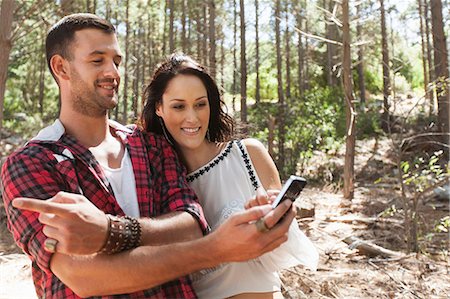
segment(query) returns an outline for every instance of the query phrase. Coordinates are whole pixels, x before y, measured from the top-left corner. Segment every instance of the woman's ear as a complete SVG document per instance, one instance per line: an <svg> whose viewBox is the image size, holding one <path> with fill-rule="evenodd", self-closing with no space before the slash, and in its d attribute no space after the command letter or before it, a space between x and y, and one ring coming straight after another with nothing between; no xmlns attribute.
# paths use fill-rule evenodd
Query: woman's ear
<svg viewBox="0 0 450 299"><path fill-rule="evenodd" d="M158 104L156 104L155 108L155 112L157 116L162 117L162 106L159 102Z"/></svg>
<svg viewBox="0 0 450 299"><path fill-rule="evenodd" d="M52 56L50 60L50 66L54 74L58 81L63 80L67 80L70 78L69 73L69 69L68 71L69 66L66 60L60 55L56 54L56 55Z"/></svg>

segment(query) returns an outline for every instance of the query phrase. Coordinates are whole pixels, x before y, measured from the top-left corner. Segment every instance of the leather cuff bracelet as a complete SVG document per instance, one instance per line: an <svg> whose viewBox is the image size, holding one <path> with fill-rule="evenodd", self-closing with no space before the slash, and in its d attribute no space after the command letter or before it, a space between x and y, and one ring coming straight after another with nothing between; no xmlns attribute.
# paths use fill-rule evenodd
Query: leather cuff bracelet
<svg viewBox="0 0 450 299"><path fill-rule="evenodd" d="M99 252L109 254L113 254L117 253L134 248L139 246L141 239L141 229L139 221L135 218L127 216L121 217L111 215L107 213L108 223L108 234L107 239L103 247Z"/></svg>

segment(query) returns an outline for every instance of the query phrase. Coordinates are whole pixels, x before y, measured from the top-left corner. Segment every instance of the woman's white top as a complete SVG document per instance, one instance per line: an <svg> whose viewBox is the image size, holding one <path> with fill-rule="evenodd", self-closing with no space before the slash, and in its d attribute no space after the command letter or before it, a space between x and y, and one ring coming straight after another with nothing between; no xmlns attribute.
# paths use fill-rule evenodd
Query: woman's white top
<svg viewBox="0 0 450 299"><path fill-rule="evenodd" d="M317 251L311 242L300 230L294 219L290 227L288 235L288 241L273 251L265 254L258 258L244 262L223 264L217 267L200 271L191 275L194 288L199 298L223 298L246 292L271 292L280 290L281 282L276 271L301 264L313 270L317 268L318 258ZM244 209L244 204L255 195L257 187L262 186L244 144L240 141L230 141L218 155L207 164L187 176L187 180L196 193L202 206L207 220L213 231L232 214Z"/></svg>

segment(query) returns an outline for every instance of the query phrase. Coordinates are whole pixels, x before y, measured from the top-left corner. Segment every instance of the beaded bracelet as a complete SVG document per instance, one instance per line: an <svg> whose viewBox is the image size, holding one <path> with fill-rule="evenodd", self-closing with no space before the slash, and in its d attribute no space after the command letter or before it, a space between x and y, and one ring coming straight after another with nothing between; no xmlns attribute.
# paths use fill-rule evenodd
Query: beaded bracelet
<svg viewBox="0 0 450 299"><path fill-rule="evenodd" d="M141 237L141 229L139 221L135 218L127 216L123 217L119 217L107 214L108 222L108 226L107 239L101 250L99 252L108 254L112 254L117 253L134 248L139 246Z"/></svg>

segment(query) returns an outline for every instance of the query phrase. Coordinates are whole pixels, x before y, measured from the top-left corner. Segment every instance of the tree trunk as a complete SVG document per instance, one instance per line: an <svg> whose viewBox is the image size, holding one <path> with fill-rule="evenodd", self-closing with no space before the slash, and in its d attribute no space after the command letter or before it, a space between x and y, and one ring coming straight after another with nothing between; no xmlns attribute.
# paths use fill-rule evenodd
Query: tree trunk
<svg viewBox="0 0 450 299"><path fill-rule="evenodd" d="M338 50L336 45L331 43L326 43L326 49L327 49L326 53L327 59L326 58L327 81L329 86L336 86L338 83L337 78L337 74L335 70L335 64L337 64ZM326 38L332 40L338 40L339 38L336 24L334 22L330 22L327 18L325 19L326 25ZM327 8L329 12L334 12L335 10L334 6L339 4L332 0L324 0L323 4L324 8Z"/></svg>
<svg viewBox="0 0 450 299"><path fill-rule="evenodd" d="M305 90L309 90L309 53L310 55L309 48L309 41L308 37L305 37L305 42L303 64L304 69L303 82L304 83L303 88ZM304 18L305 22L305 31L309 33L309 21L307 17ZM305 0L305 12L309 11L308 10L308 6L309 0Z"/></svg>
<svg viewBox="0 0 450 299"><path fill-rule="evenodd" d="M169 44L169 49L170 53L173 53L175 49L174 38L174 0L168 0L169 2Z"/></svg>
<svg viewBox="0 0 450 299"><path fill-rule="evenodd" d="M75 12L75 2L72 0L61 0L60 3L61 11L61 15L63 16L71 14Z"/></svg>
<svg viewBox="0 0 450 299"><path fill-rule="evenodd" d="M209 43L210 47L209 56L209 70L211 75L213 79L216 79L216 48L215 17L216 19L215 10L215 5L214 0L209 0Z"/></svg>
<svg viewBox="0 0 450 299"><path fill-rule="evenodd" d="M358 46L358 63L357 67L358 77L358 82L360 94L360 98L361 106L364 107L366 103L365 92L365 88L364 67L364 60L363 45ZM361 14L361 7L363 4L362 2L358 5L357 10L358 17L357 28L357 33L358 39L362 40L362 35Z"/></svg>
<svg viewBox="0 0 450 299"><path fill-rule="evenodd" d="M167 15L168 5L168 1L165 1L164 10L163 26L163 30L162 49L162 55L165 56L167 55L166 50L167 52Z"/></svg>
<svg viewBox="0 0 450 299"><path fill-rule="evenodd" d="M237 80L236 75L237 77L237 1L233 0L234 13L233 32L233 73L232 94L232 109L233 113L236 112L236 103L237 84Z"/></svg>
<svg viewBox="0 0 450 299"><path fill-rule="evenodd" d="M202 31L201 18L200 7L195 7L194 10L195 10L196 30L197 50L197 59L199 62L203 61L202 56L202 41L203 37L201 33Z"/></svg>
<svg viewBox="0 0 450 299"><path fill-rule="evenodd" d="M381 21L382 41L382 53L383 75L383 112L382 119L383 125L382 127L387 130L389 126L389 100L391 93L390 71L389 56L389 51L387 39L386 22L385 15L384 0L380 0Z"/></svg>
<svg viewBox="0 0 450 299"><path fill-rule="evenodd" d="M125 52L124 73L124 79L123 100L123 109L122 122L124 125L127 123L128 101L128 89L129 77L128 73L129 55L130 57L129 48L130 33L129 14L129 0L126 0L126 9L125 24L126 28L125 45Z"/></svg>
<svg viewBox="0 0 450 299"><path fill-rule="evenodd" d="M192 32L193 20L191 9L189 9L189 2L186 0L187 12L187 35L185 48L185 53L192 55L191 50L192 45L191 41L193 41L191 37L192 37Z"/></svg>
<svg viewBox="0 0 450 299"><path fill-rule="evenodd" d="M302 35L299 31L298 34L298 43L297 47L298 65L297 73L298 81L297 86L298 84L298 94L297 92L298 97L302 97L303 95L304 78L303 75L304 53L302 39ZM301 5L300 0L296 0L296 25L299 30L302 30L302 22Z"/></svg>
<svg viewBox="0 0 450 299"><path fill-rule="evenodd" d="M395 40L393 26L392 15L390 15L390 26L391 32L390 36L391 46L391 53L390 57L392 57L392 59L395 59L395 43L394 45ZM396 97L396 71L395 69L392 73L391 88L391 95L392 99L395 99Z"/></svg>
<svg viewBox="0 0 450 299"><path fill-rule="evenodd" d="M186 29L186 4L187 6L186 0L181 0L182 2L182 17L181 21L182 25L182 38L181 36L182 49L183 53L187 53L187 48Z"/></svg>
<svg viewBox="0 0 450 299"><path fill-rule="evenodd" d="M285 1L285 20L286 24L285 29L285 44L286 66L286 101L289 105L290 104L291 98L291 88L290 63L291 65L290 58L290 42L289 21L289 1Z"/></svg>
<svg viewBox="0 0 450 299"><path fill-rule="evenodd" d="M450 83L449 79L448 60L448 53L445 34L444 33L444 26L442 14L442 4L441 0L430 0L431 10L431 14L434 51L434 66L436 77L436 89L438 105L438 126L441 132L446 133L450 133L449 120L449 113L450 97L448 84ZM446 144L450 144L447 136L444 140Z"/></svg>
<svg viewBox="0 0 450 299"><path fill-rule="evenodd" d="M349 199L353 199L354 191L354 167L355 145L355 120L356 114L354 109L352 87L351 60L350 38L349 17L349 8L348 0L342 0L342 14L343 50L343 58L342 62L343 68L343 83L346 106L346 149L344 171L344 198Z"/></svg>
<svg viewBox="0 0 450 299"><path fill-rule="evenodd" d="M255 49L256 55L255 60L256 58L255 65L256 78L255 95L255 99L256 103L260 103L260 88L259 67L259 63L260 65L259 56L259 5L258 0L255 0Z"/></svg>
<svg viewBox="0 0 450 299"><path fill-rule="evenodd" d="M285 139L284 116L285 118L284 108L285 104L283 90L282 67L281 49L280 16L280 0L276 0L275 19L276 50L277 69L278 93L278 106L279 110L277 123L279 128L278 133L278 155L277 164L281 176L284 176L284 147Z"/></svg>
<svg viewBox="0 0 450 299"><path fill-rule="evenodd" d="M424 92L426 99L430 100L430 96L428 91L428 87L429 81L427 68L426 51L425 36L424 38L425 33L424 24L424 16L422 0L418 0L418 10L420 21L420 32L421 40L422 62L423 69L424 85ZM433 106L431 102L429 102L430 115L433 108Z"/></svg>
<svg viewBox="0 0 450 299"><path fill-rule="evenodd" d="M39 66L39 94L38 98L39 104L39 112L42 119L44 112L44 99L45 79L46 64L45 49L45 40L44 35L41 39L41 50Z"/></svg>
<svg viewBox="0 0 450 299"><path fill-rule="evenodd" d="M430 97L430 101L433 108L431 112L430 111L430 116L436 114L438 110L437 105L435 94L435 76L433 60L431 53L432 53L432 45L430 41L430 34L431 36L430 29L429 8L428 4L429 0L424 0L425 34L426 39L427 57L428 70L429 86L428 90Z"/></svg>
<svg viewBox="0 0 450 299"><path fill-rule="evenodd" d="M202 57L203 65L208 66L209 63L208 58L208 46L207 48L208 42L208 37L207 18L207 7L206 3L202 3L202 27L201 25L202 31L201 30L202 38Z"/></svg>
<svg viewBox="0 0 450 299"><path fill-rule="evenodd" d="M110 21L111 17L111 8L110 1L108 0L106 0L105 5L105 18Z"/></svg>
<svg viewBox="0 0 450 299"><path fill-rule="evenodd" d="M139 67L140 63L140 57L139 53L140 53L139 45L141 45L139 30L140 31L139 27L134 30L134 40L132 43L132 51L133 55L135 58L135 63L133 63L134 67L132 85L133 92L132 95L132 107L133 115L134 119L133 120L137 118L138 112L138 101L137 101L139 94L139 87L140 73L139 75L140 69ZM140 21L138 21L139 25Z"/></svg>
<svg viewBox="0 0 450 299"><path fill-rule="evenodd" d="M12 42L11 38L13 17L15 2L14 0L2 0L0 10L0 49L2 49L0 52L0 130L2 129L4 114L3 115L4 107L4 100L6 89L6 84L8 69L9 61L9 57L11 50L12 46Z"/></svg>
<svg viewBox="0 0 450 299"><path fill-rule="evenodd" d="M221 74L221 93L224 93L225 87L225 79L224 81L225 75L224 77L225 71L225 51L224 42L225 38L223 35L221 38L220 52L221 52L220 56Z"/></svg>
<svg viewBox="0 0 450 299"><path fill-rule="evenodd" d="M247 76L246 53L245 29L245 19L244 0L240 0L240 38L241 42L240 46L241 54L240 60L241 64L240 63L241 77L241 122L245 125L247 122Z"/></svg>

